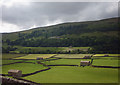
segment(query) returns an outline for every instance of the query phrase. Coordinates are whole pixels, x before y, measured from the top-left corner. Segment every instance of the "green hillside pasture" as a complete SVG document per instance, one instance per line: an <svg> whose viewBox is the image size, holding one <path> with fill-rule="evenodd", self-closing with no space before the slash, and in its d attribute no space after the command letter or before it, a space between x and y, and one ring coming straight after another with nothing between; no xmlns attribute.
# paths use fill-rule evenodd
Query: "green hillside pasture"
<svg viewBox="0 0 120 85"><path fill-rule="evenodd" d="M48 58L52 57L53 56L57 54L29 54L26 56L15 58L13 59L36 59L37 57Z"/></svg>
<svg viewBox="0 0 120 85"><path fill-rule="evenodd" d="M84 67L80 67L64 66L55 66L50 68L53 68L47 71L42 72L37 74L25 77L22 77L25 79L40 83L118 83L118 69L104 68L100 68L86 67L88 66Z"/></svg>
<svg viewBox="0 0 120 85"><path fill-rule="evenodd" d="M92 32L88 33L84 33L79 36L94 36L98 37L102 35L101 34L104 36L110 36L114 37L112 36L118 37L118 33L120 32L116 31L112 31L104 32L100 32L96 31L98 32L94 32L90 33Z"/></svg>
<svg viewBox="0 0 120 85"><path fill-rule="evenodd" d="M37 71L47 68L45 67L44 66L39 64L25 63L17 63L15 64L14 64L2 66L2 72L3 74L7 74L8 72L8 70L13 69L21 70L23 74L31 73Z"/></svg>
<svg viewBox="0 0 120 85"><path fill-rule="evenodd" d="M83 58L84 56L93 55L91 54L59 54L56 56L54 57L65 58Z"/></svg>
<svg viewBox="0 0 120 85"><path fill-rule="evenodd" d="M63 65L67 65L65 64L70 65L80 65L80 61L82 60L83 61L87 61L85 60L90 61L92 60L90 59L58 59L60 60L47 61L44 62L45 64L50 65L60 65L58 64Z"/></svg>
<svg viewBox="0 0 120 85"><path fill-rule="evenodd" d="M9 39L10 40L14 40L18 39L18 33L17 32L15 33L6 33L2 34L2 38L5 40Z"/></svg>
<svg viewBox="0 0 120 85"><path fill-rule="evenodd" d="M10 59L18 57L25 56L27 54L11 54L5 53L7 54L2 54L2 59Z"/></svg>
<svg viewBox="0 0 120 85"><path fill-rule="evenodd" d="M93 57L97 57L101 56L102 57L103 56L104 58L104 55L107 55L117 57L119 56L120 58L120 54L119 54L97 54L93 55Z"/></svg>

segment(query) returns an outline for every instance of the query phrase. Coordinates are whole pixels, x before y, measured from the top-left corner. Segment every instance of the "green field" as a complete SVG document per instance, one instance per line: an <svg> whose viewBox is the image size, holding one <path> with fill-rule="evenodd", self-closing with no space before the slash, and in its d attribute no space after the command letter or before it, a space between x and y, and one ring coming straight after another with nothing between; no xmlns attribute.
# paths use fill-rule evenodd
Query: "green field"
<svg viewBox="0 0 120 85"><path fill-rule="evenodd" d="M9 54L5 53L7 54L2 54L2 59L10 59L18 57L25 56L27 54Z"/></svg>
<svg viewBox="0 0 120 85"><path fill-rule="evenodd" d="M12 69L16 69L21 70L23 74L30 73L43 69L47 68L42 65L29 63L15 63L17 64L13 64L6 66L8 65L2 66L2 72L3 74L7 74L8 72L8 70Z"/></svg>
<svg viewBox="0 0 120 85"><path fill-rule="evenodd" d="M17 54L16 56L11 54L12 57L10 57L16 60L10 60L8 56L7 54L3 54L5 57L6 55L6 60L2 60L3 64L14 63L12 62L24 61L21 59L25 59L26 60L22 63L18 63L7 65L2 66L2 72L3 74L7 74L8 70L13 69L23 70L22 71L23 74L31 73L44 69L48 68L46 67L41 64L37 64L36 56L37 57L43 57L45 61L40 61L43 63L47 65L79 65L77 66L50 66L51 69L32 75L31 75L24 77L20 77L24 79L25 79L39 83L117 83L118 81L118 69L114 68L98 68L90 66L82 67L79 66L81 60L84 61L91 61L91 59L81 59L82 58L86 55L93 55L91 54L57 54L59 55L53 54L30 54L20 57ZM118 63L119 59L116 57L93 57L93 61L92 65L103 66L120 66ZM56 58L58 57L62 58L60 59ZM79 58L77 59L72 59L74 58ZM56 57L51 57L51 56L55 56ZM103 53L102 55L104 55Z"/></svg>
<svg viewBox="0 0 120 85"><path fill-rule="evenodd" d="M92 65L103 66L120 66L120 62L119 64L120 60L120 58L118 57L116 57L118 55L116 53L116 56L114 54L110 54L115 56L115 57L106 57L100 56L102 57L97 56L93 57L93 61Z"/></svg>
<svg viewBox="0 0 120 85"><path fill-rule="evenodd" d="M80 61L82 60L83 62L84 60L91 61L90 59L61 59L57 60L47 61L43 62L48 65L60 65L58 64L63 65L80 65Z"/></svg>
<svg viewBox="0 0 120 85"><path fill-rule="evenodd" d="M99 60L94 60L93 63L93 65L102 66L120 66L120 64L117 62L120 62L120 60L109 60L97 59Z"/></svg>
<svg viewBox="0 0 120 85"><path fill-rule="evenodd" d="M24 79L33 80L31 81L42 83L117 83L118 81L118 70L116 69L112 69L100 68L84 67L72 67L66 66L68 67L60 66L58 67L52 67L52 69L47 71L43 72L33 75L26 77L24 77Z"/></svg>
<svg viewBox="0 0 120 85"><path fill-rule="evenodd" d="M24 60L2 60L2 64L7 64L16 62L20 62Z"/></svg>

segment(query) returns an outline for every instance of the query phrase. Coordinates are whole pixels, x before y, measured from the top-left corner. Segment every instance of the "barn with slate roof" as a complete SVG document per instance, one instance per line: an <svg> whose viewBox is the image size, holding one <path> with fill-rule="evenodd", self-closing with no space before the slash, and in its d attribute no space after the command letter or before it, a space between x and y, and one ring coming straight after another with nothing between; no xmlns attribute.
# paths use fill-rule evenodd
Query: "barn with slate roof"
<svg viewBox="0 0 120 85"><path fill-rule="evenodd" d="M17 77L21 77L22 75L22 71L20 70L16 70L12 69L8 71L8 75L10 76Z"/></svg>

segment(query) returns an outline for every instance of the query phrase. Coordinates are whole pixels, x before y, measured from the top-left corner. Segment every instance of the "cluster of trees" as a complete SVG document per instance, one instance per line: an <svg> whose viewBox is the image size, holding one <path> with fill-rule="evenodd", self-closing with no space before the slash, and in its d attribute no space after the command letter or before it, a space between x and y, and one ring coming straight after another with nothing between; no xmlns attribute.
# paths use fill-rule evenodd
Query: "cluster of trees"
<svg viewBox="0 0 120 85"><path fill-rule="evenodd" d="M78 54L83 53L81 54L88 53L87 51L83 51L78 49L78 50L69 51L71 50L67 51L61 51L63 50L59 51L47 50L41 51L27 50L20 51L19 53L21 53L25 54L23 53L28 54Z"/></svg>
<svg viewBox="0 0 120 85"><path fill-rule="evenodd" d="M119 53L120 51L119 51L120 49L118 45L119 45L119 42L120 38L118 37L114 38L116 37L100 36L102 37L90 37L86 36L88 37L75 38L77 39L73 38L72 40L72 38L68 39L48 39L46 38L42 39L38 39L34 40L34 39L29 40L25 40L19 39L15 41L13 41L7 40L3 42L6 43L9 45L6 49L4 48L3 47L3 52L8 52L8 50L12 51L16 49L17 48L14 48L11 46L18 45L25 47L67 47L71 46L76 47L85 47L89 46L93 48L88 52L91 53ZM82 52L78 50L77 50L73 52L59 52L48 50L44 52L43 50L43 52L27 50L28 51L21 51L21 53L85 53L83 52Z"/></svg>
<svg viewBox="0 0 120 85"><path fill-rule="evenodd" d="M3 46L2 49L2 53L9 53L10 51L14 51L18 48L11 46L10 46L6 45L8 46Z"/></svg>

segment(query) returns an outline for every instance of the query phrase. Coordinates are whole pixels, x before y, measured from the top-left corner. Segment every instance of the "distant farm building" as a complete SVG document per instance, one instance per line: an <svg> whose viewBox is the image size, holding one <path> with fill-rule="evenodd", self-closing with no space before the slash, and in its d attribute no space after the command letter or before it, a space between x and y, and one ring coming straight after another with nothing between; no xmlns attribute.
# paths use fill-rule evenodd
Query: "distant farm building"
<svg viewBox="0 0 120 85"><path fill-rule="evenodd" d="M43 58L41 57L37 57L36 60L43 60Z"/></svg>
<svg viewBox="0 0 120 85"><path fill-rule="evenodd" d="M89 66L90 65L90 61L81 61L80 64L80 66Z"/></svg>
<svg viewBox="0 0 120 85"><path fill-rule="evenodd" d="M58 36L55 36L51 37L48 38L52 39L58 39L62 38Z"/></svg>
<svg viewBox="0 0 120 85"><path fill-rule="evenodd" d="M91 59L92 56L85 56L82 58L87 59Z"/></svg>
<svg viewBox="0 0 120 85"><path fill-rule="evenodd" d="M72 46L69 46L69 48L72 48Z"/></svg>
<svg viewBox="0 0 120 85"><path fill-rule="evenodd" d="M43 64L39 61L37 61L37 64Z"/></svg>
<svg viewBox="0 0 120 85"><path fill-rule="evenodd" d="M10 76L17 77L21 77L22 75L22 71L20 70L16 70L12 69L8 71L8 75Z"/></svg>
<svg viewBox="0 0 120 85"><path fill-rule="evenodd" d="M110 55L105 55L103 56L108 57Z"/></svg>

